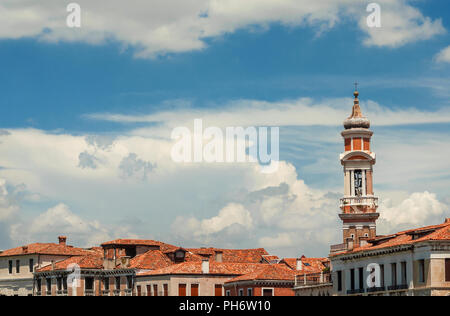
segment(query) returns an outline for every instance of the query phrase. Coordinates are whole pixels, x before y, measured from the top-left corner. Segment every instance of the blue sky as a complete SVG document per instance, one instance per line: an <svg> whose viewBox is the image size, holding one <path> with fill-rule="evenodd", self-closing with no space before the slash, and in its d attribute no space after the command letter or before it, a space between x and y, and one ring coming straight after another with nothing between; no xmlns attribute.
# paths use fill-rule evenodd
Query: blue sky
<svg viewBox="0 0 450 316"><path fill-rule="evenodd" d="M1 142L0 177L5 180L0 224L6 233L0 237L0 249L33 240L46 241L64 233L81 245L117 237L154 238L191 245L263 247L282 255L325 255L329 243L340 242L337 201L341 192L342 172L337 156L342 149L340 137L341 123L350 112L353 83L358 80L363 110L373 120L374 148L378 155L375 178L377 192L386 202L381 209L387 214L405 211L404 222L382 220L382 232L440 220L449 215L449 166L444 158L450 144L450 51L445 55L445 48L450 47L450 9L446 0L380 2L382 27L377 31L364 28L367 1L348 2L318 1L317 9L299 1L300 7L287 1L278 3L267 1L253 8L254 3L218 8L208 0L196 1L186 12L155 0L150 5L133 1L114 12L80 0L83 17L81 30L64 27L65 10L50 0L30 9L22 0L0 4L7 14L0 25L0 103L3 109L0 124L5 134ZM192 112L223 126L239 124L280 126L280 159L287 165L269 180L253 174L250 167L214 166L188 167L174 170L165 162L171 127L191 121ZM261 107L280 111L277 116L262 121L252 118ZM416 205L428 215L424 217L408 210L410 204ZM82 153L89 155L91 166L78 163ZM29 22L23 12L31 9L38 18ZM155 31L164 26L169 30L167 36L161 36ZM298 228L286 224L293 212ZM146 162L157 166L147 174L143 167ZM267 188L277 188L281 191L272 195L264 193ZM123 161L130 163L131 171L120 170ZM194 15L205 10L209 13L202 20ZM326 213L330 219L322 226L319 219ZM110 119L112 114L119 114L127 120ZM229 113L226 121L213 120ZM107 22L95 24L92 16ZM224 221L229 216L237 218L236 222ZM290 205L285 205L293 196L298 198ZM299 117L298 122L291 120L293 113ZM332 108L342 115L326 112ZM299 198L307 191L308 200ZM26 227L36 227L26 234ZM312 111L301 112L302 106ZM289 111L281 111L287 104Z"/></svg>

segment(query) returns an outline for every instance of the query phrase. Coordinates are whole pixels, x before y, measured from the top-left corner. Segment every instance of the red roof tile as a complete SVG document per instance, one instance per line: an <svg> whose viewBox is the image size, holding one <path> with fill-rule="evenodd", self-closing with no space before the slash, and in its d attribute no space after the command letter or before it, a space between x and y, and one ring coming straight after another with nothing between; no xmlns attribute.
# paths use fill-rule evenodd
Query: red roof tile
<svg viewBox="0 0 450 316"><path fill-rule="evenodd" d="M224 283L230 283L242 281L270 280L273 281L279 280L284 281L294 281L295 276L296 272L284 265L277 264L271 265L262 264L258 266L256 270L253 271L234 278Z"/></svg>
<svg viewBox="0 0 450 316"><path fill-rule="evenodd" d="M232 249L210 248L189 248L187 250L195 254L205 257L209 257L211 261L215 261L215 254L221 251L222 255L222 262L227 263L259 263L263 260L262 255L268 255L267 251L263 248L251 249Z"/></svg>
<svg viewBox="0 0 450 316"><path fill-rule="evenodd" d="M162 268L167 267L173 264L171 260L162 251L158 250L150 250L145 253L135 257L130 260L130 268L142 269L147 270L153 270Z"/></svg>
<svg viewBox="0 0 450 316"><path fill-rule="evenodd" d="M167 275L187 275L198 275L202 274L202 262L182 262L184 263L174 264L168 267L152 271L144 272L138 274L138 276ZM258 268L262 264L246 263L226 263L210 262L209 270L209 274L224 275L238 275L251 272Z"/></svg>
<svg viewBox="0 0 450 316"><path fill-rule="evenodd" d="M74 247L66 245L62 245L53 243L34 243L28 245L14 248L3 251L0 255L0 257L13 256L33 254L61 255L65 255L69 256L78 255L89 254L89 250Z"/></svg>

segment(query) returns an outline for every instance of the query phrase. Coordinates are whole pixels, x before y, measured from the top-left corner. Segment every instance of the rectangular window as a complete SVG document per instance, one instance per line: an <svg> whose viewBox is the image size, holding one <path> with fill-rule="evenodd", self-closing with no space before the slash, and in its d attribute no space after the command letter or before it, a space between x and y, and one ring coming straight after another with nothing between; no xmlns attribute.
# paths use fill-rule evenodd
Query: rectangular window
<svg viewBox="0 0 450 316"><path fill-rule="evenodd" d="M226 292L226 296L231 296L231 294L230 290L227 290Z"/></svg>
<svg viewBox="0 0 450 316"><path fill-rule="evenodd" d="M151 296L151 285L146 285L147 295L147 296Z"/></svg>
<svg viewBox="0 0 450 316"><path fill-rule="evenodd" d="M116 290L120 290L120 285L121 281L120 277L116 277L115 280L115 288Z"/></svg>
<svg viewBox="0 0 450 316"><path fill-rule="evenodd" d="M29 259L29 272L33 272L34 268L34 261L31 257L31 259Z"/></svg>
<svg viewBox="0 0 450 316"><path fill-rule="evenodd" d="M104 278L103 281L104 290L106 291L110 291L109 290L110 281L109 278Z"/></svg>
<svg viewBox="0 0 450 316"><path fill-rule="evenodd" d="M244 289L239 289L238 292L238 296L244 296Z"/></svg>
<svg viewBox="0 0 450 316"><path fill-rule="evenodd" d="M337 271L337 289L339 292L342 291L342 271Z"/></svg>
<svg viewBox="0 0 450 316"><path fill-rule="evenodd" d="M364 273L363 268L359 268L359 289L364 289Z"/></svg>
<svg viewBox="0 0 450 316"><path fill-rule="evenodd" d="M67 277L63 277L63 290L66 291L67 291L68 286Z"/></svg>
<svg viewBox="0 0 450 316"><path fill-rule="evenodd" d="M179 296L186 296L186 284L179 284L178 295Z"/></svg>
<svg viewBox="0 0 450 316"><path fill-rule="evenodd" d="M142 292L141 294L141 286L137 286L137 296L141 296Z"/></svg>
<svg viewBox="0 0 450 316"><path fill-rule="evenodd" d="M164 284L163 287L164 292L164 296L168 296L168 284Z"/></svg>
<svg viewBox="0 0 450 316"><path fill-rule="evenodd" d="M154 296L158 296L158 285L156 284L154 284L153 287Z"/></svg>
<svg viewBox="0 0 450 316"><path fill-rule="evenodd" d="M85 280L85 290L93 290L94 280L92 277L86 277Z"/></svg>
<svg viewBox="0 0 450 316"><path fill-rule="evenodd" d="M222 291L222 285L220 284L216 284L215 287L215 296L223 296Z"/></svg>
<svg viewBox="0 0 450 316"><path fill-rule="evenodd" d="M60 291L62 290L62 279L63 278L59 277L57 279L57 290Z"/></svg>
<svg viewBox="0 0 450 316"><path fill-rule="evenodd" d="M449 259L445 259L445 280L446 282L450 282L450 257Z"/></svg>
<svg viewBox="0 0 450 316"><path fill-rule="evenodd" d="M36 285L37 289L37 292L41 292L41 287L42 289L41 283L41 279L39 279L41 278L37 279Z"/></svg>
<svg viewBox="0 0 450 316"><path fill-rule="evenodd" d="M10 260L8 262L8 268L9 274L12 274L13 272L13 262L14 261Z"/></svg>
<svg viewBox="0 0 450 316"><path fill-rule="evenodd" d="M253 296L253 288L248 288L247 291L247 296Z"/></svg>
<svg viewBox="0 0 450 316"><path fill-rule="evenodd" d="M197 284L191 284L191 296L199 296L199 285Z"/></svg>
<svg viewBox="0 0 450 316"><path fill-rule="evenodd" d="M380 286L383 287L385 286L385 277L384 264L381 264L380 267Z"/></svg>
<svg viewBox="0 0 450 316"><path fill-rule="evenodd" d="M132 276L127 276L127 289L132 289L133 287L133 280Z"/></svg>
<svg viewBox="0 0 450 316"><path fill-rule="evenodd" d="M16 260L16 273L20 273L20 260Z"/></svg>
<svg viewBox="0 0 450 316"><path fill-rule="evenodd" d="M425 260L419 260L418 264L419 274L419 282L425 282Z"/></svg>
<svg viewBox="0 0 450 316"><path fill-rule="evenodd" d="M355 271L356 270L352 269L350 271L350 281L351 285L350 283L351 288L349 289L354 290L355 290Z"/></svg>
<svg viewBox="0 0 450 316"><path fill-rule="evenodd" d="M273 289L263 289L263 296L273 296Z"/></svg>
<svg viewBox="0 0 450 316"><path fill-rule="evenodd" d="M406 262L401 262L401 284L403 285L407 284L407 266Z"/></svg>
<svg viewBox="0 0 450 316"><path fill-rule="evenodd" d="M392 263L391 266L391 282L392 280L391 284L392 286L396 286L397 284L397 265L396 263Z"/></svg>
<svg viewBox="0 0 450 316"><path fill-rule="evenodd" d="M354 170L354 189L355 187L354 195L356 196L360 196L363 194L362 187L362 170Z"/></svg>
<svg viewBox="0 0 450 316"><path fill-rule="evenodd" d="M47 278L46 281L46 289L47 293L49 293L50 295L51 291L52 282L51 278Z"/></svg>

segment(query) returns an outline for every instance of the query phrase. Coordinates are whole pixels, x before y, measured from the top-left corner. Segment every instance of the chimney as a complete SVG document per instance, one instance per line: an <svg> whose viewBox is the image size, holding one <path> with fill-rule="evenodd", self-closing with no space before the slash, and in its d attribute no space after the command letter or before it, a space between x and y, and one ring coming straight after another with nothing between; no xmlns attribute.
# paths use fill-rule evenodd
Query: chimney
<svg viewBox="0 0 450 316"><path fill-rule="evenodd" d="M59 245L64 246L66 246L66 242L67 238L66 236L59 236L58 238L59 242Z"/></svg>
<svg viewBox="0 0 450 316"><path fill-rule="evenodd" d="M22 246L22 249L23 253L28 253L28 246Z"/></svg>
<svg viewBox="0 0 450 316"><path fill-rule="evenodd" d="M222 262L223 260L223 252L221 251L215 251L215 261L218 262Z"/></svg>
<svg viewBox="0 0 450 316"><path fill-rule="evenodd" d="M302 270L303 267L302 260L301 258L297 258L296 261L296 270Z"/></svg>
<svg viewBox="0 0 450 316"><path fill-rule="evenodd" d="M55 263L53 259L51 262L51 269L54 270L55 270Z"/></svg>
<svg viewBox="0 0 450 316"><path fill-rule="evenodd" d="M210 270L209 261L208 259L203 259L202 262L202 273L205 274L209 274Z"/></svg>
<svg viewBox="0 0 450 316"><path fill-rule="evenodd" d="M450 223L450 218L446 218L444 223Z"/></svg>

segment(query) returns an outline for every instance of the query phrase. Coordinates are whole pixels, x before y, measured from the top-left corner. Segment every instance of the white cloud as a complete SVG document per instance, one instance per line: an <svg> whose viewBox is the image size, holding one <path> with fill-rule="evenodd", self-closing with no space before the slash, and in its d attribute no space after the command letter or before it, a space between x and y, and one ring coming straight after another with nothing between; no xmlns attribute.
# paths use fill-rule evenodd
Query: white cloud
<svg viewBox="0 0 450 316"><path fill-rule="evenodd" d="M414 193L397 205L393 205L389 199L384 200L379 209L380 214L379 227L386 232L396 232L403 227L405 229L441 223L443 218L444 218L450 214L450 210L448 206L438 200L435 194L426 191L422 193L418 192Z"/></svg>
<svg viewBox="0 0 450 316"><path fill-rule="evenodd" d="M439 63L450 63L450 46L447 46L447 47L441 50L434 58L435 61Z"/></svg>
<svg viewBox="0 0 450 316"><path fill-rule="evenodd" d="M261 237L259 240L259 244L261 247L268 248L272 248L272 249L289 247L294 245L294 241L291 238L290 234L286 233L280 233L273 237L265 236L267 237Z"/></svg>
<svg viewBox="0 0 450 316"><path fill-rule="evenodd" d="M423 15L418 9L408 5L408 1L377 0L381 7L381 28L371 28L367 26L366 17L360 19L359 27L369 35L363 42L369 46L380 46L397 47L420 40L426 40L438 35L445 34L446 32L441 19L432 20L432 19Z"/></svg>
<svg viewBox="0 0 450 316"><path fill-rule="evenodd" d="M6 182L4 179L0 179L0 222L8 219L15 214L18 210L19 209L17 203L14 196L9 193L6 186Z"/></svg>
<svg viewBox="0 0 450 316"><path fill-rule="evenodd" d="M154 0L145 2L136 0L100 0L94 1L78 0L82 10L81 28L71 29L66 26L66 4L56 0L42 0L38 2L31 2L27 0L4 0L0 5L0 38L36 37L45 41L81 41L93 44L100 44L112 39L134 48L136 57L152 57L158 54L183 52L202 49L207 46L206 39L216 37L239 30L255 27L265 28L272 23L279 23L291 27L312 27L319 33L331 28L342 21L353 20L366 20L366 1L344 0L319 0L312 2L308 0L245 0ZM411 42L429 38L444 31L440 20L433 20L424 16L404 0L381 0L383 28L376 30L369 29L361 22L360 28L368 34L365 44L383 46L398 46Z"/></svg>

